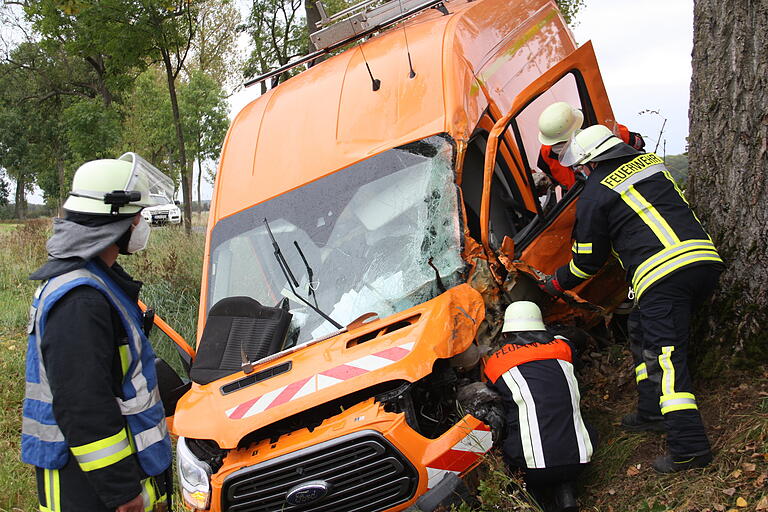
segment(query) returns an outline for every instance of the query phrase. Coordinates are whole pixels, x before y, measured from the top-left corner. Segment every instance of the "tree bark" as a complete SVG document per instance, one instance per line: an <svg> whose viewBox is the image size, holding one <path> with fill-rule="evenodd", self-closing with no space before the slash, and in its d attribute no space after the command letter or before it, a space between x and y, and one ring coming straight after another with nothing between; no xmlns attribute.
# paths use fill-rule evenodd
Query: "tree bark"
<svg viewBox="0 0 768 512"><path fill-rule="evenodd" d="M191 234L191 221L192 211L191 207L192 199L192 177L187 167L187 162L183 129L181 121L175 86L175 78L171 61L170 55L166 49L161 49L162 56L166 71L168 86L177 138L179 165L181 177L184 214L184 223L185 231L188 235Z"/></svg>
<svg viewBox="0 0 768 512"><path fill-rule="evenodd" d="M735 2L723 2L719 0L696 0L694 6L694 42L692 58L693 73L691 87L689 152L690 172L688 192L692 205L711 235L727 266L722 276L713 306L698 320L696 341L706 345L702 362L716 369L735 351L736 361L751 364L756 360L765 360L768 353L761 328L768 325L768 209L765 204L768 193L768 83L768 0L743 0Z"/></svg>

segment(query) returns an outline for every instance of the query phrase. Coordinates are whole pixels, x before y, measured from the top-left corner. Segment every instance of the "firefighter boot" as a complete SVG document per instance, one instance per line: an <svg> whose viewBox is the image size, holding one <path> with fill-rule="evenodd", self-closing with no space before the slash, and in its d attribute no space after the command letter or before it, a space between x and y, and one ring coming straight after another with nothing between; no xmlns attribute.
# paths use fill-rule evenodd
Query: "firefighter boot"
<svg viewBox="0 0 768 512"><path fill-rule="evenodd" d="M662 415L647 417L637 411L624 415L621 420L621 428L628 431L639 432L645 431L654 432L665 432L665 428Z"/></svg>
<svg viewBox="0 0 768 512"><path fill-rule="evenodd" d="M707 451L706 453L677 459L668 454L660 456L654 461L653 466L656 471L660 473L671 473L696 468L706 467L712 461L713 457L711 452Z"/></svg>
<svg viewBox="0 0 768 512"><path fill-rule="evenodd" d="M557 512L577 512L579 510L572 484L571 482L565 482L557 485L555 489L555 503Z"/></svg>

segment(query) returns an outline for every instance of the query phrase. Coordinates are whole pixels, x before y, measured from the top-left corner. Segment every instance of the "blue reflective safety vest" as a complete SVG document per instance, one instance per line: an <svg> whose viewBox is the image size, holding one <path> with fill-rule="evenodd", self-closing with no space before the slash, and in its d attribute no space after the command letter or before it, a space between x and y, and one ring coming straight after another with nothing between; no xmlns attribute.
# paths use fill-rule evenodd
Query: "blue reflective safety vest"
<svg viewBox="0 0 768 512"><path fill-rule="evenodd" d="M54 418L51 391L42 358L41 344L48 314L57 301L76 286L91 286L100 291L118 313L128 337L127 350L122 350L120 356L124 373L122 383L123 397L116 397L130 434L132 447L144 472L150 476L159 475L171 465L171 445L159 392L155 367L155 354L142 329L142 314L139 308L105 272L90 261L85 267L57 276L42 284L35 294L30 312L28 345L26 359L26 391L23 406L22 431L22 461L46 469L61 469L67 462L70 454L69 447Z"/></svg>

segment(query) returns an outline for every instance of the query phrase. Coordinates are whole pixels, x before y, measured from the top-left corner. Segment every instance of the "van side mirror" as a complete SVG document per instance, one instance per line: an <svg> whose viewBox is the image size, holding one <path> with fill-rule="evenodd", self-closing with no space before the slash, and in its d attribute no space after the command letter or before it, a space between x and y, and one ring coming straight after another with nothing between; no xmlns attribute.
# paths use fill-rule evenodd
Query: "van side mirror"
<svg viewBox="0 0 768 512"><path fill-rule="evenodd" d="M180 206L181 203L179 202L181 201L175 200L174 199L174 203L176 206Z"/></svg>

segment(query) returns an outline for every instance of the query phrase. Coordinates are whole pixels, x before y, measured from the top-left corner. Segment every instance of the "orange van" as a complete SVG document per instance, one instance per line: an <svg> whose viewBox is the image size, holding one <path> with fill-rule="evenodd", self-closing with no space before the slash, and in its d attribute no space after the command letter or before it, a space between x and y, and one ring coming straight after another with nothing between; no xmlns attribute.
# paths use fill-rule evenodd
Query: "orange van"
<svg viewBox="0 0 768 512"><path fill-rule="evenodd" d="M386 30L373 27L362 40L268 91L243 109L233 121L224 144L207 231L197 350L191 369L192 387L178 402L171 424L178 438L178 474L185 505L196 510L252 512L363 512L432 510L461 487L461 480L492 446L490 429L456 406L456 387L481 375L476 361L499 331L499 314L511 300L532 299L543 305L546 319L586 328L600 320L627 296L619 266L611 264L564 302L543 297L532 279L569 261L576 201L584 183L578 181L570 190L537 190L533 180L539 149L536 122L541 111L554 101L567 101L583 109L586 124L613 124L613 116L590 42L578 48L553 0L433 0L409 11L400 4L398 23ZM356 20L374 17L365 10Z"/></svg>

